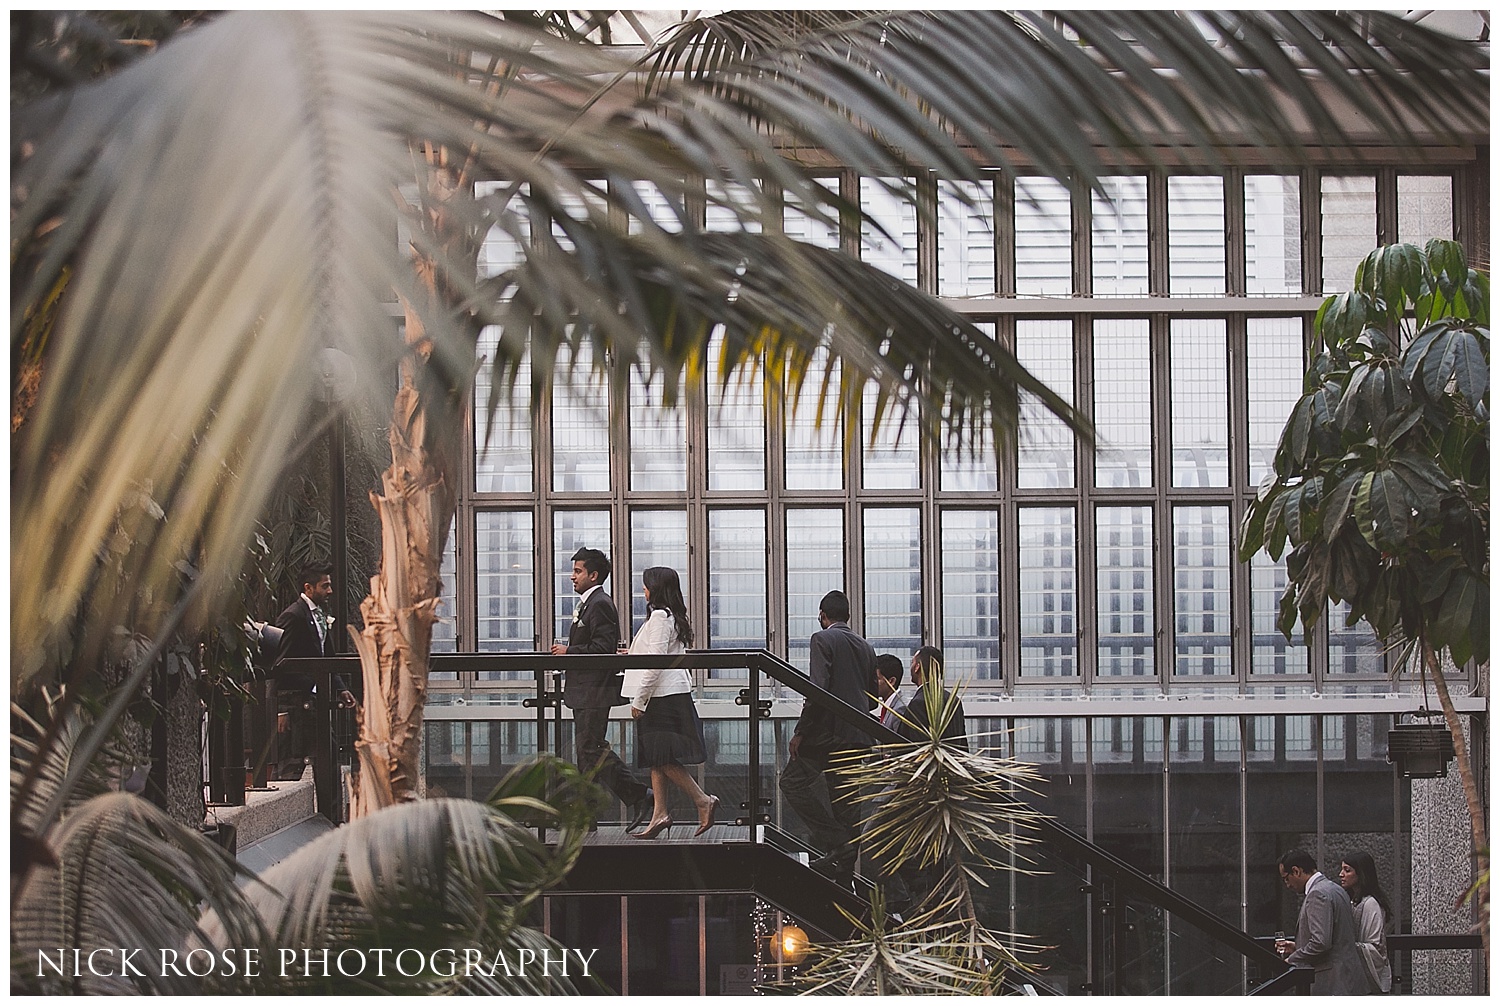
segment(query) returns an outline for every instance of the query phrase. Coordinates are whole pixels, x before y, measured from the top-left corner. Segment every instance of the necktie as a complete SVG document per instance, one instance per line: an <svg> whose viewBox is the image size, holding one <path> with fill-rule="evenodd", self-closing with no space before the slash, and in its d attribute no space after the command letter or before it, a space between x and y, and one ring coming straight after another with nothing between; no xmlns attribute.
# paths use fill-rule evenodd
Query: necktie
<svg viewBox="0 0 1500 1006"><path fill-rule="evenodd" d="M326 614L319 608L315 607L312 610L313 619L319 635L320 644L325 642L329 625Z"/></svg>

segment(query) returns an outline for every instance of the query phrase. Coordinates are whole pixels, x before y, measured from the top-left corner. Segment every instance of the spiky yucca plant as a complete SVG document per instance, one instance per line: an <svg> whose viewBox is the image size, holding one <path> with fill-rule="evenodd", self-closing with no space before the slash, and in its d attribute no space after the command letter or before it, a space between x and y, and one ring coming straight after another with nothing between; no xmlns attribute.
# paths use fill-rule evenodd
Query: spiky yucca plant
<svg viewBox="0 0 1500 1006"><path fill-rule="evenodd" d="M857 995L996 994L1005 978L1034 970L1026 958L1041 948L1023 936L991 929L978 920L973 887L987 885L986 872L1016 869L1031 838L1029 828L1042 816L1023 798L1042 778L1031 765L955 744L943 737L960 710L960 690L943 690L940 665L933 665L922 693L927 718L902 717L918 740L881 745L867 755L834 760L843 782L866 808L862 842L864 854L876 864L907 864L933 880L899 917L889 913L885 893L875 891L869 919L851 919L856 935L842 943L811 947L812 962L788 983L803 992Z"/></svg>

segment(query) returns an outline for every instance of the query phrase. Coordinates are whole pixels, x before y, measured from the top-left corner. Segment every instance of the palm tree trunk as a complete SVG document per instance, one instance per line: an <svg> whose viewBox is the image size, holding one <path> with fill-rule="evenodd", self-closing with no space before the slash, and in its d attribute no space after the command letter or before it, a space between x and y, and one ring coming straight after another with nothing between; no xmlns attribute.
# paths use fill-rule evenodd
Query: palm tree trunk
<svg viewBox="0 0 1500 1006"><path fill-rule="evenodd" d="M363 672L364 700L357 716L359 725L357 786L351 796L351 817L359 817L378 809L421 796L420 747L432 628L441 594L440 563L453 508L442 474L434 469L422 447L425 417L418 394L408 377L398 393L390 436L393 464L382 474L382 492L370 495L382 523L381 566L361 607L364 629L352 634Z"/></svg>
<svg viewBox="0 0 1500 1006"><path fill-rule="evenodd" d="M1423 656L1436 688L1453 744L1457 766L1468 806L1476 861L1476 884L1474 891L1481 935L1486 956L1489 952L1487 907L1489 860L1484 814L1468 753L1468 745L1441 669L1441 663L1429 642L1425 638L1422 642Z"/></svg>
<svg viewBox="0 0 1500 1006"><path fill-rule="evenodd" d="M391 466L382 474L382 492L370 494L381 523L381 566L361 607L364 629L353 634L364 680L364 699L358 714L357 779L351 798L351 818L423 795L420 753L432 631L442 591L440 568L448 531L455 513L459 453L454 442L469 404L469 385L437 391L424 371L433 349L422 318L450 311L461 295L447 284L435 258L413 248L412 263L424 304L405 304L405 341L408 348L390 427ZM428 212L422 221L450 261L461 244L469 262L477 259L477 244L445 213L446 203L465 183L463 174L449 167L446 150L424 147L429 172L425 189ZM418 386L429 389L425 399Z"/></svg>

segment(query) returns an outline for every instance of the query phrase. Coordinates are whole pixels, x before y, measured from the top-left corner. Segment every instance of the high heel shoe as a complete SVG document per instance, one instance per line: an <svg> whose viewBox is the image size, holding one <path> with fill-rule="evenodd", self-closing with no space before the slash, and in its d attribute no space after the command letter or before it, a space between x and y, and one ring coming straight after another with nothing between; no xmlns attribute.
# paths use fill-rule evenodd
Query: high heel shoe
<svg viewBox="0 0 1500 1006"><path fill-rule="evenodd" d="M706 816L701 822L699 827L694 833L695 837L702 835L710 829L715 823L715 814L720 802L718 796L709 796L709 804Z"/></svg>
<svg viewBox="0 0 1500 1006"><path fill-rule="evenodd" d="M675 822L669 817L652 822L647 828L633 836L638 839L653 839L663 832L671 827Z"/></svg>

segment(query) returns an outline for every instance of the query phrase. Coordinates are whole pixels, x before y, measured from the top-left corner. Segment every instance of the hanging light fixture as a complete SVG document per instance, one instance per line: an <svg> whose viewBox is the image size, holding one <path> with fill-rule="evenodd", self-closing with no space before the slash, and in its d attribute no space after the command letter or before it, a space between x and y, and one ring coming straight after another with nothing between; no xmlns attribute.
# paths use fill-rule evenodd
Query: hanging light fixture
<svg viewBox="0 0 1500 1006"><path fill-rule="evenodd" d="M1401 777L1414 779L1447 777L1448 764L1455 754L1451 735L1445 723L1441 722L1441 713L1429 710L1424 706L1417 711L1403 715L1411 717L1412 722L1400 723L1401 716L1388 734L1388 762L1394 765ZM1440 718L1438 723L1431 722L1434 717Z"/></svg>

